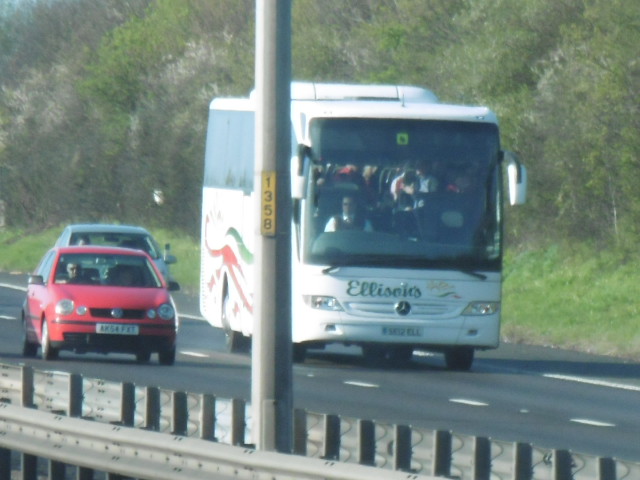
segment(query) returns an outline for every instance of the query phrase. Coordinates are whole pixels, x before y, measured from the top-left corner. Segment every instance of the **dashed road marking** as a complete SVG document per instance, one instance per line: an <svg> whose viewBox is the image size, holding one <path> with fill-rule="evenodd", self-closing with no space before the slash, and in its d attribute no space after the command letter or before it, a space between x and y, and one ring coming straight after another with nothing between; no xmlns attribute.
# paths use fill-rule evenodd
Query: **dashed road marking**
<svg viewBox="0 0 640 480"><path fill-rule="evenodd" d="M187 356L195 357L200 358L207 358L210 356L207 354L197 352L189 351L180 351L181 354Z"/></svg>
<svg viewBox="0 0 640 480"><path fill-rule="evenodd" d="M448 400L452 403L465 404L463 405L473 406L484 407L489 406L489 404L484 402L477 401L470 399L453 398Z"/></svg>
<svg viewBox="0 0 640 480"><path fill-rule="evenodd" d="M370 383L357 381L344 381L343 383L347 385L358 386L358 387L369 388L377 388L381 387L377 384Z"/></svg>
<svg viewBox="0 0 640 480"><path fill-rule="evenodd" d="M616 425L611 423L605 422L589 419L584 419L577 418L573 419L570 419L571 422L598 427L616 427Z"/></svg>
<svg viewBox="0 0 640 480"><path fill-rule="evenodd" d="M544 377L549 378L586 384L626 390L640 392L640 386L638 386L613 382L591 378L572 376L556 374L543 374Z"/></svg>

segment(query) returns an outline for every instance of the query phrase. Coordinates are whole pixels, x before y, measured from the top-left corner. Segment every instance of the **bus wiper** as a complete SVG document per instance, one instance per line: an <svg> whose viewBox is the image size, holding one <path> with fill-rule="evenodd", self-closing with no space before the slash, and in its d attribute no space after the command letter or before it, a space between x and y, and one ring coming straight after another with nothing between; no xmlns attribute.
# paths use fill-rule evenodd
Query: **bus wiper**
<svg viewBox="0 0 640 480"><path fill-rule="evenodd" d="M481 280L485 280L488 278L487 275L477 272L473 270L465 269L459 269L460 272L464 273L479 279Z"/></svg>
<svg viewBox="0 0 640 480"><path fill-rule="evenodd" d="M323 274L328 274L333 273L339 270L341 266L339 265L332 265L321 270Z"/></svg>

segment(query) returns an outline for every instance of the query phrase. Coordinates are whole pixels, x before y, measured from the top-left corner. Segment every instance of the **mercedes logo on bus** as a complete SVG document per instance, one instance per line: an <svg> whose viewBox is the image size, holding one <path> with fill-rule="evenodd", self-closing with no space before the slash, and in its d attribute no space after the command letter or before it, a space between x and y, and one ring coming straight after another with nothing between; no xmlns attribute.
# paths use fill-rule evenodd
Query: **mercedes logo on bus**
<svg viewBox="0 0 640 480"><path fill-rule="evenodd" d="M411 306L409 302L405 301L399 301L395 306L395 310L399 315L404 316L408 315L409 314L411 310Z"/></svg>

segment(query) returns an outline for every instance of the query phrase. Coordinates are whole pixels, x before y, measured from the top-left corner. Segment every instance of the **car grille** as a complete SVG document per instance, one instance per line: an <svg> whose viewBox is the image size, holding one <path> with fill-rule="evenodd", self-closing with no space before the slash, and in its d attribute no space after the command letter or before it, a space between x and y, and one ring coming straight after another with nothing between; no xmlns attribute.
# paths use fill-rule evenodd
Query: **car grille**
<svg viewBox="0 0 640 480"><path fill-rule="evenodd" d="M115 309L107 308L91 308L90 312L93 317L100 318L106 318L113 319L111 318L134 319L144 319L146 314L146 310L132 309L122 309L122 316L114 317L112 311Z"/></svg>

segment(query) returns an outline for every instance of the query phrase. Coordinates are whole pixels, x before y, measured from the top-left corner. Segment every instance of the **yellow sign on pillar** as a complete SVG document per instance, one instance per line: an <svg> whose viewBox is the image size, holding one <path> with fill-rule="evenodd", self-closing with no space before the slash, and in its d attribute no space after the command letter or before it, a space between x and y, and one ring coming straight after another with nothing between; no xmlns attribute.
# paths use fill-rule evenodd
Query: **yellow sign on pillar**
<svg viewBox="0 0 640 480"><path fill-rule="evenodd" d="M262 188L261 211L261 234L264 236L276 236L276 176L275 172L262 172Z"/></svg>

